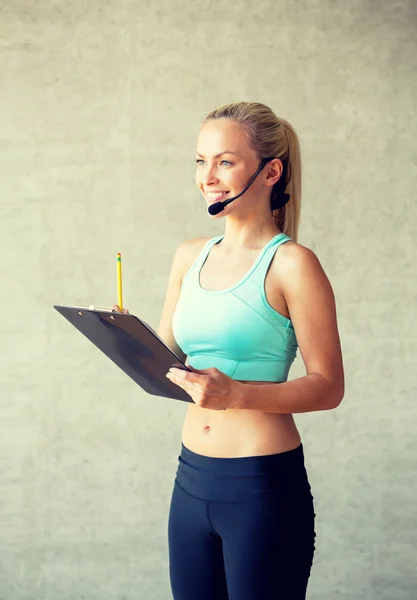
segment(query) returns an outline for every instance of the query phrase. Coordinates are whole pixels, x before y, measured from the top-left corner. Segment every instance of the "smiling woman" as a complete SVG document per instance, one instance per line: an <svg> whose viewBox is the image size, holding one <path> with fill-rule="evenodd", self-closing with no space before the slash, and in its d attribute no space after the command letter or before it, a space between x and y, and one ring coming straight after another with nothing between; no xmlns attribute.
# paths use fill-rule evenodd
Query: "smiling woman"
<svg viewBox="0 0 417 600"><path fill-rule="evenodd" d="M300 150L297 136L291 125L284 119L278 120L282 130L277 136L277 117L264 105L252 103L253 110L263 122L263 128L245 113L243 109L245 103L236 103L216 110L209 114L204 122L199 138L199 145L204 144L210 149L210 144L222 145L225 131L230 143L226 141L223 150L208 157L198 149L196 153L196 162L199 167L207 169L210 158L226 168L232 167L234 175L239 175L239 166L241 170L240 192L237 196L229 189L205 186L198 169L196 175L196 183L206 197L219 192L226 194L220 199L229 202L229 197L238 198L245 192L266 164L271 161L280 161L280 173L268 195L276 226L287 233L296 241L300 212L301 190L301 171ZM261 164L252 167L254 175L247 181L247 168L254 158ZM292 202L288 209L278 212L289 200L291 194ZM207 127L215 120L215 127ZM240 183L235 179L235 183Z"/></svg>
<svg viewBox="0 0 417 600"><path fill-rule="evenodd" d="M197 141L195 180L210 218L225 218L225 233L213 238L197 238L181 242L174 256L158 333L191 368L191 372L172 369L167 376L191 396L182 432L182 444L170 508L168 532L171 583L174 600L203 600L304 599L315 547L313 498L304 464L303 446L292 413L333 409L343 400L344 375L333 290L315 253L297 242L301 200L301 166L299 140L292 126L261 103L238 102L215 109L204 119ZM289 371L299 349L306 368L306 375L288 382Z"/></svg>

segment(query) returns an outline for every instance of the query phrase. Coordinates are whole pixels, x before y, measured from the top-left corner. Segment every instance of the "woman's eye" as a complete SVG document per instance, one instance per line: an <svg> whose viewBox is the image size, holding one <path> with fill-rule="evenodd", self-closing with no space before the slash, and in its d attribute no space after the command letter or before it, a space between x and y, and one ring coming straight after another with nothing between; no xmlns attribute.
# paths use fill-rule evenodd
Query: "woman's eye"
<svg viewBox="0 0 417 600"><path fill-rule="evenodd" d="M233 164L231 162L226 160L222 160L221 162L220 160L220 164L225 163L229 166ZM196 164L199 165L205 162L201 159L196 159Z"/></svg>

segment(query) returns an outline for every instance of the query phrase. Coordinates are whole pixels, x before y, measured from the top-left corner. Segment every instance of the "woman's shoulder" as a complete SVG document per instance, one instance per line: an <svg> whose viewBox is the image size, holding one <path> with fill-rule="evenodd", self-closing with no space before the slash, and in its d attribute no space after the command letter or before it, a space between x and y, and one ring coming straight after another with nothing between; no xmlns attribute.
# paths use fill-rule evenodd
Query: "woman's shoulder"
<svg viewBox="0 0 417 600"><path fill-rule="evenodd" d="M308 260L308 257L315 253L311 249L290 238L284 243L280 245L280 260L285 261L289 267L294 266L299 262L303 260Z"/></svg>
<svg viewBox="0 0 417 600"><path fill-rule="evenodd" d="M212 238L210 237L195 237L197 238L187 239L180 243L177 249L177 254L178 260L181 266L181 271L183 275L188 271L194 262L197 258L204 247Z"/></svg>
<svg viewBox="0 0 417 600"><path fill-rule="evenodd" d="M279 252L275 255L271 265L271 269L284 288L289 287L300 278L305 280L307 279L314 280L326 278L323 267L316 253L310 248L292 240L290 240L280 245Z"/></svg>

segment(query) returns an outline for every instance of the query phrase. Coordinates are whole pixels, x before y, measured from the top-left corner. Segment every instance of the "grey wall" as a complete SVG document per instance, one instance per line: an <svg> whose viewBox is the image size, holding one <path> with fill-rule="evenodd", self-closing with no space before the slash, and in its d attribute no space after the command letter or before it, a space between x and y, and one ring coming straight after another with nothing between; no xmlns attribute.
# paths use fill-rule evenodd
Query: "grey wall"
<svg viewBox="0 0 417 600"><path fill-rule="evenodd" d="M185 404L146 395L52 309L54 303L110 305L116 301L115 253L123 253L125 306L154 326L158 324L174 249L181 240L200 235L214 236L223 232L224 222L210 220L193 182L195 142L201 118L217 105L236 100L260 100L291 121L301 137L304 171L303 207L299 242L315 250L335 290L346 375L346 396L338 410L298 416L317 511L317 550L309 590L310 600L410 600L416 598L417 495L416 392L416 179L417 21L416 2L307 0L179 2L4 0L0 3L0 153L2 285L1 301L0 600L132 600L137 598L170 599L166 530L169 503L180 446ZM289 378L301 377L305 371L299 356Z"/></svg>

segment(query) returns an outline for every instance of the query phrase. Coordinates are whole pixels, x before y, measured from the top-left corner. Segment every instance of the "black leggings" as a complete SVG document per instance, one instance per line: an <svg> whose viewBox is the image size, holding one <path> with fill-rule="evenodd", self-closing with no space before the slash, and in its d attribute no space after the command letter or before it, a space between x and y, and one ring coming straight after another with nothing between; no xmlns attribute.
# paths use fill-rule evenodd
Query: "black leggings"
<svg viewBox="0 0 417 600"><path fill-rule="evenodd" d="M170 581L174 600L304 600L315 548L314 513L313 498L304 464L303 446L279 454L232 458L215 458L196 454L183 445L171 500L168 527Z"/></svg>

